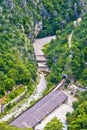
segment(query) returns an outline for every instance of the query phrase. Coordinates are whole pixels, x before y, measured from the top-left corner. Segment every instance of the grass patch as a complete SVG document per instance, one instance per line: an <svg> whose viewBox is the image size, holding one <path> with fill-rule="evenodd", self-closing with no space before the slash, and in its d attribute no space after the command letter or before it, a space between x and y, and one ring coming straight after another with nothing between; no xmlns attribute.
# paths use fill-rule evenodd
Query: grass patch
<svg viewBox="0 0 87 130"><path fill-rule="evenodd" d="M35 99L37 100L32 100L30 103L30 108L36 104L40 99Z"/></svg>
<svg viewBox="0 0 87 130"><path fill-rule="evenodd" d="M4 113L2 113L0 114L0 118L2 118L4 115L8 114L9 112L11 112L11 111L15 111L16 108L20 108L22 105L27 102L27 100L31 95L34 91L39 82L39 77L38 76L36 82L34 84L27 86L27 91L26 94L23 99L19 102L18 103L12 103L11 105L8 104L8 106L5 108ZM24 92L25 88L24 86L21 90L20 89L17 89L18 93L21 93L19 94L20 95L22 92ZM8 120L8 123L11 119ZM9 100L9 97L8 100ZM31 88L33 88L31 89ZM10 101L12 100L12 99ZM23 90L24 89L24 90ZM15 90L16 91L16 90ZM23 91L22 90L23 90ZM10 95L10 94L9 94ZM7 100L7 99L6 99Z"/></svg>
<svg viewBox="0 0 87 130"><path fill-rule="evenodd" d="M42 49L42 50L46 55L47 51L48 46L49 48L50 43L48 43L44 45Z"/></svg>
<svg viewBox="0 0 87 130"><path fill-rule="evenodd" d="M50 82L48 82L47 87L43 93L43 96L45 96L55 88L55 84L53 84Z"/></svg>
<svg viewBox="0 0 87 130"><path fill-rule="evenodd" d="M21 87L15 90L6 96L6 98L4 102L5 104L9 102L24 92L26 88L25 87L24 85L23 87Z"/></svg>

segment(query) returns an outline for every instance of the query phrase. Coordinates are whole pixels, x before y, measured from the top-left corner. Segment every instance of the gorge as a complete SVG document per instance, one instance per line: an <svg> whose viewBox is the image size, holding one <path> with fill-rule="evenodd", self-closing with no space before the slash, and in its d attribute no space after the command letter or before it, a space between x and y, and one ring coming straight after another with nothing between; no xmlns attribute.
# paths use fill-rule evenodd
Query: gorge
<svg viewBox="0 0 87 130"><path fill-rule="evenodd" d="M87 90L87 35L86 37L87 31L87 0L77 0L73 1L67 0L25 0L1 0L0 3L0 105L3 105L7 100L9 104L2 114L0 114L1 121L7 121L10 117L9 115L7 118L6 114L12 113L11 117L16 117L17 116L29 107L30 103L32 104L36 102L37 98L41 98L44 95L48 94L62 79L62 78L66 78L66 83L64 87L64 91L69 89L74 95L78 96L78 102L73 103L75 108L73 113L68 113L67 122L69 123L68 128L70 130L81 129L85 129L87 125L86 123L86 116L82 116L80 109L83 105L85 115L87 115L85 108L86 104L87 95L85 91ZM23 86L18 90L21 91L26 85L27 89L27 93L20 103L16 103L10 104L10 100L12 100L21 92L13 91L17 90L18 86ZM1 103L3 97L7 97L8 98ZM69 88L68 85L75 86L73 89L73 87ZM78 116L82 117L81 123ZM18 105L21 108L18 109ZM20 113L16 110L20 110ZM42 48L43 44L45 46ZM73 120L74 117L75 123Z"/></svg>

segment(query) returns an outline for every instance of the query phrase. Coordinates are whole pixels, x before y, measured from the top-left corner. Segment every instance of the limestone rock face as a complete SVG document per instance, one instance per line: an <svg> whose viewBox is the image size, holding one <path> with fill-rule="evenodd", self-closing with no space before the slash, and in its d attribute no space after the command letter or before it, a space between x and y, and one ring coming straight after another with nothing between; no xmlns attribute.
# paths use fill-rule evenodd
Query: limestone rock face
<svg viewBox="0 0 87 130"><path fill-rule="evenodd" d="M27 1L25 0L23 0L23 5L25 9L26 7Z"/></svg>
<svg viewBox="0 0 87 130"><path fill-rule="evenodd" d="M4 0L4 2L11 8L9 9L13 9L15 6L14 2L12 1L14 0Z"/></svg>
<svg viewBox="0 0 87 130"><path fill-rule="evenodd" d="M9 11L7 11L11 13L8 13L8 16L14 17L14 19L17 17L19 17L20 20L20 16L22 16L23 20L26 16L28 20L29 18L29 22L27 23L25 23L26 21L24 23L24 25L18 22L17 25L18 23L21 27L24 33L26 32L30 39L34 39L43 28L43 24L47 19L49 22L51 18L52 20L52 15L44 4L45 0L18 0L20 1L12 0L5 0L1 1L4 2L6 6L7 8L8 6ZM74 2L69 0L68 3L68 9L72 8L73 5L74 13L75 17L81 17L83 13L87 10L87 4L86 0L78 0ZM64 26L67 21L69 22L70 20L70 16L68 15L67 14L66 19L61 20L61 26ZM53 12L53 16L56 18L60 17L60 13L54 8ZM80 14L78 11L79 9L78 10L79 7L83 8ZM0 6L0 15L2 12L3 8L4 7ZM14 14L10 12L10 11L14 11ZM23 16L21 15L22 13L23 15ZM54 4L53 6L55 7ZM17 10L19 9L20 11ZM65 22L62 22L63 21Z"/></svg>

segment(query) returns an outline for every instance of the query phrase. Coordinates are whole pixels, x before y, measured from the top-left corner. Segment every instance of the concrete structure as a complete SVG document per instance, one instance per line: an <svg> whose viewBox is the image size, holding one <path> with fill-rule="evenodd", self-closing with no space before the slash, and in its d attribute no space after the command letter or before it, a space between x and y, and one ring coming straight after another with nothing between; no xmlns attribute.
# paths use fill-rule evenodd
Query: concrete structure
<svg viewBox="0 0 87 130"><path fill-rule="evenodd" d="M35 42L33 44L35 55L38 67L38 70L45 73L50 73L50 71L46 63L47 63L47 60L42 50L44 45L45 45L51 41L53 39L55 39L55 36L51 36L51 37L44 38L35 40Z"/></svg>
<svg viewBox="0 0 87 130"><path fill-rule="evenodd" d="M50 71L46 63L47 61L47 60L44 55L36 55L36 59L38 67L38 70L43 72L50 73Z"/></svg>
<svg viewBox="0 0 87 130"><path fill-rule="evenodd" d="M50 93L42 99L31 108L23 113L23 114L18 117L13 121L9 124L15 126L22 128L27 128L31 127L33 128L38 124L47 116L52 112L63 103L68 99L68 95L67 97L63 92L64 91L54 91Z"/></svg>
<svg viewBox="0 0 87 130"><path fill-rule="evenodd" d="M87 91L87 88L83 88L78 86L78 85L73 84L69 84L68 86L68 90L70 90L72 94L73 93L75 95L79 94L78 93L78 92L82 92Z"/></svg>

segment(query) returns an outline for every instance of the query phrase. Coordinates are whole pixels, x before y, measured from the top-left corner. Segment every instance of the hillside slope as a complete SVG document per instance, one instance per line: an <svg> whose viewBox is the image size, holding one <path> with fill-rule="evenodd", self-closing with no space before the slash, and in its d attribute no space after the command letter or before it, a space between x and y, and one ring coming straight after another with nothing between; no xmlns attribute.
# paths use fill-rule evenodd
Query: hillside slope
<svg viewBox="0 0 87 130"><path fill-rule="evenodd" d="M47 55L48 59L48 64L51 70L51 74L48 77L48 78L52 83L56 83L60 81L60 80L64 74L68 76L68 80L69 79L73 78L74 80L79 82L84 86L86 87L87 85L87 45L86 41L87 35L86 37L87 31L86 27L87 25L87 21L86 23L87 15L83 15L82 20L82 22L75 27L73 23L69 24L65 29L57 31L56 36L56 40L53 40L50 45L49 45L45 48L48 48L44 50ZM69 35L73 32L71 42L72 45L71 48L69 46L68 39Z"/></svg>
<svg viewBox="0 0 87 130"><path fill-rule="evenodd" d="M48 35L52 35L56 34L56 31L61 29L65 28L67 24L68 24L72 21L76 19L81 16L82 16L82 15L86 10L87 9L86 0L41 0L42 3L40 7L42 18L43 28L39 34L38 37L43 37Z"/></svg>
<svg viewBox="0 0 87 130"><path fill-rule="evenodd" d="M32 8L34 7L34 3L31 2L27 3L23 0L16 1L16 0L4 0L0 1L0 97L1 97L6 93L4 92L9 91L13 89L14 85L24 84L25 85L27 84L28 86L33 83L36 79L36 66L33 48L31 42L34 36L35 26L37 20L38 22L38 16L39 18L37 11L38 12L36 8Z"/></svg>
<svg viewBox="0 0 87 130"><path fill-rule="evenodd" d="M32 90L31 83L32 85L35 81L36 83L37 73L37 67L33 48L32 43L34 39L34 38L39 37L39 38L56 34L56 40L52 40L51 44L50 45L46 45L46 49L44 49L45 54L47 55L48 61L48 65L51 71L51 74L47 76L47 81L48 79L49 83L55 84L59 82L61 80L62 76L67 75L67 76L69 80L74 79L74 80L79 82L83 87L87 87L87 20L87 15L83 13L87 12L87 0L0 0L0 98L1 98L8 92L12 90L14 86L21 85L27 85ZM82 17L82 21L79 25L75 27L73 23L73 21L77 19L78 17ZM70 130L72 128L74 123L72 119L75 115L74 113L71 117L72 123L71 121L71 126L69 126ZM68 38L70 34L72 34L71 39L71 43L70 48L68 42ZM10 128L2 124L1 126L0 124L1 129L5 129L7 128L8 130L12 128ZM79 107L79 111L83 107L85 106L84 105L80 106ZM85 103L87 107L87 102L85 102ZM13 128L14 130L18 128ZM87 117L87 113L86 111L86 115ZM49 87L51 86L50 84ZM76 120L77 116L75 119ZM87 123L87 118L86 121ZM84 120L83 123L84 125ZM77 126L76 129L78 128Z"/></svg>
<svg viewBox="0 0 87 130"><path fill-rule="evenodd" d="M65 73L67 66L71 63L72 67L68 70L72 71L76 78L82 82L84 85L86 81L84 82L85 77L83 76L81 79L78 75L81 71L81 75L86 75L86 71L85 66L83 62L86 64L86 48L84 48L84 52L82 51L84 53L85 57L85 61L82 61L76 66L73 67L73 65L75 61L74 59L69 64L69 61L67 57L68 63L64 68L65 60L63 60L69 52L67 45L68 44L61 44L67 42L67 36L70 32L68 31L69 27L68 26L66 30L66 26L70 24L70 22L74 20L78 17L82 15L86 9L86 0L82 1L82 0L71 1L67 0L47 0L49 1L43 0L39 1L35 0L17 0L19 1L13 0L1 0L0 3L0 98L4 95L6 91L12 90L14 85L25 84L29 85L33 83L35 81L36 77L36 66L34 54L32 45L31 43L36 36L38 35L38 37L43 37L49 35L54 35L57 31L58 47L57 44L52 47L55 49L51 49L48 53L48 61L49 67L51 64L53 59L59 62L55 64L54 63L52 68L55 73L51 75L53 82L57 82L59 81L61 76L60 76L63 71ZM62 53L61 53L61 57L58 59L59 55L60 55L60 52L66 51L65 52L62 56ZM61 66L59 70L56 66L57 64ZM77 32L80 28L79 27L75 33L79 33ZM75 49L75 46L78 44L74 43L76 44L72 49ZM74 70L76 69L77 71L77 67L78 65L78 72ZM76 39L75 35L74 37L74 41ZM56 72L54 68L58 69ZM57 40L54 42L53 43L57 43ZM81 26L82 29L85 26ZM49 60L49 57L51 57L51 60ZM67 30L69 33L65 32ZM74 54L75 54L75 50L74 50ZM81 66L81 70L79 66ZM58 70L59 73L57 73Z"/></svg>

